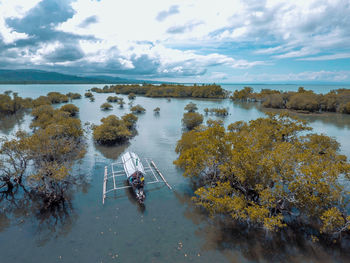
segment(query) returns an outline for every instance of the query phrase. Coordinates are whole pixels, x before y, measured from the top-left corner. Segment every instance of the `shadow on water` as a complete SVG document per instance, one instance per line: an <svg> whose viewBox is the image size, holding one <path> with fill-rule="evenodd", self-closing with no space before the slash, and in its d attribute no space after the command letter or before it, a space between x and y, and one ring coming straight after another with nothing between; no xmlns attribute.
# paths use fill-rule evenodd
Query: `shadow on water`
<svg viewBox="0 0 350 263"><path fill-rule="evenodd" d="M108 159L117 160L122 153L130 146L130 143L128 142L118 145L110 146L101 145L95 142L94 145L95 149L101 153L104 157Z"/></svg>
<svg viewBox="0 0 350 263"><path fill-rule="evenodd" d="M350 238L343 238L340 243L330 243L322 240L315 242L310 241L310 235L302 225L296 225L274 233L268 232L262 228L250 227L246 224L243 224L225 217L217 217L210 219L206 213L191 201L192 194L174 193L179 202L186 206L183 216L190 220L199 227L195 233L204 243L201 248L204 251L221 251L227 258L231 262L253 261L256 262L264 261L269 262L336 262L347 262L350 256Z"/></svg>
<svg viewBox="0 0 350 263"><path fill-rule="evenodd" d="M121 199L127 197L128 200L132 206L137 207L137 210L142 214L144 214L146 208L145 204L141 205L138 202L136 198L136 196L131 187L127 187L129 188L126 188L115 191L108 196L107 195L107 199L112 199L116 202L118 202L118 199ZM122 185L119 186L129 186L129 185L124 177L122 179Z"/></svg>
<svg viewBox="0 0 350 263"><path fill-rule="evenodd" d="M145 204L141 205L138 202L136 198L136 196L132 189L133 188L128 188L119 190L118 194L112 194L106 199L112 199L116 201L125 197L125 195L132 206L137 207L137 210L142 214L144 214L146 211L146 207L147 199L148 195L161 189L165 187L164 185L163 185L155 187L156 186L152 186L152 188L146 187L145 192L146 196L146 200ZM128 186L128 183L123 178L123 186Z"/></svg>

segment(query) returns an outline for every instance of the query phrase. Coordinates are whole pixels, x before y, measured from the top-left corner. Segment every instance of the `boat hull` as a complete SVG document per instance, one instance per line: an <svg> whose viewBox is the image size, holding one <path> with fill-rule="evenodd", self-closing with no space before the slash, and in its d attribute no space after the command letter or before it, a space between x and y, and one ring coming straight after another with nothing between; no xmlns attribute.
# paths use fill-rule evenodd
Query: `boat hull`
<svg viewBox="0 0 350 263"><path fill-rule="evenodd" d="M146 196L145 197L144 188L144 179L145 171L140 159L137 154L136 154L132 152L126 152L126 153L122 155L121 159L122 159L123 166L126 174L128 183L132 188L135 194L137 199L140 204L143 204Z"/></svg>

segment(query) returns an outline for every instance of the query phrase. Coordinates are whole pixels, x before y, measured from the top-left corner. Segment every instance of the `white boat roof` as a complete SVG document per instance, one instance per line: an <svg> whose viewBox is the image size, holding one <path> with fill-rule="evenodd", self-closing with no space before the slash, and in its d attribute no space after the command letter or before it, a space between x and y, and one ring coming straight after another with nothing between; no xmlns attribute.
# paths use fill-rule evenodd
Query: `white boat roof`
<svg viewBox="0 0 350 263"><path fill-rule="evenodd" d="M122 155L121 159L122 159L123 166L126 174L128 178L137 171L142 172L140 173L145 174L144 168L138 155L133 152L126 152L126 153Z"/></svg>

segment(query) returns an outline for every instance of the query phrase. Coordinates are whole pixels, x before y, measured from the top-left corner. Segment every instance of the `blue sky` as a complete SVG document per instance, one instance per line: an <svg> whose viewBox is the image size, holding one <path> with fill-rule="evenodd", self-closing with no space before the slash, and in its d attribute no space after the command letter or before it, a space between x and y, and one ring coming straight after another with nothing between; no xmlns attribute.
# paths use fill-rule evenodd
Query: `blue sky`
<svg viewBox="0 0 350 263"><path fill-rule="evenodd" d="M131 78L186 82L248 83L325 82L350 83L350 0L295 0L291 1L235 0L183 0L179 1L157 0L131 0L125 1L103 0L0 0L0 67L5 69L28 68L47 70L80 75L110 75Z"/></svg>

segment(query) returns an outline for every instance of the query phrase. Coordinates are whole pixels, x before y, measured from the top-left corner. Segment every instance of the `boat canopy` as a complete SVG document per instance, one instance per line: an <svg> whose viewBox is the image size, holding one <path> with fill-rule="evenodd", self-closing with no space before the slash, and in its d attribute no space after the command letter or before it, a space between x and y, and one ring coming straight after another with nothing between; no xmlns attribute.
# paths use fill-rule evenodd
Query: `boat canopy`
<svg viewBox="0 0 350 263"><path fill-rule="evenodd" d="M133 152L125 152L127 153L123 154L121 158L127 178L128 178L138 171L142 173L144 176L145 172L145 171L141 161L139 157Z"/></svg>

